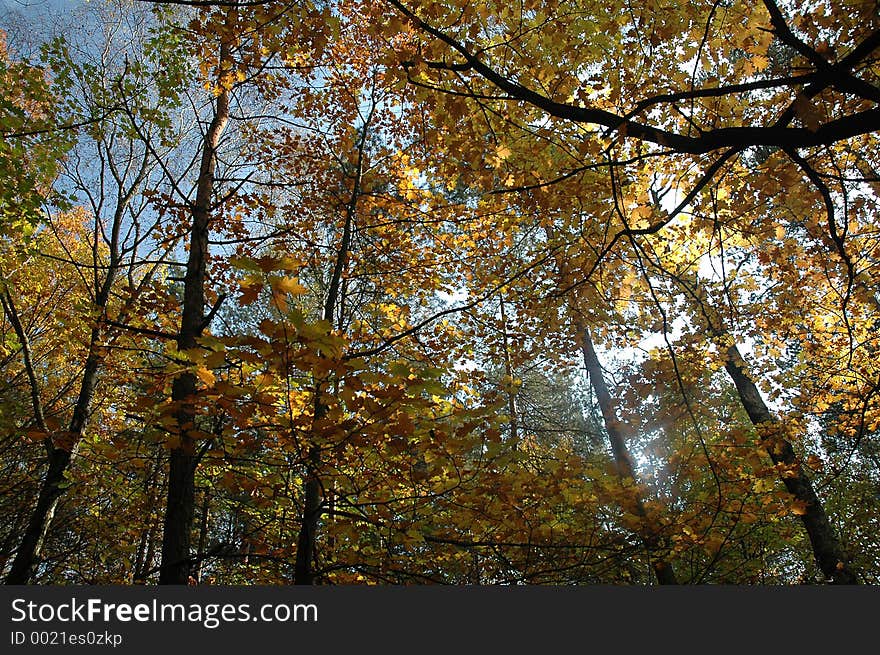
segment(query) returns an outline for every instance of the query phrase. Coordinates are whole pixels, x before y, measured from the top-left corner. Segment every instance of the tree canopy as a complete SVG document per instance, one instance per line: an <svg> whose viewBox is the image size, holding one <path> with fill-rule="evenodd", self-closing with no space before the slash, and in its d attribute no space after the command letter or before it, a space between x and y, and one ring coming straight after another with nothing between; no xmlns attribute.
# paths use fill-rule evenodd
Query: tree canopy
<svg viewBox="0 0 880 655"><path fill-rule="evenodd" d="M0 507L0 570L8 584L875 584L880 582L880 287L880 18L874 1L779 3L772 0L443 2L396 0L104 0L70 8L27 38L29 15L8 13L0 21L0 74L6 90L0 104Z"/></svg>

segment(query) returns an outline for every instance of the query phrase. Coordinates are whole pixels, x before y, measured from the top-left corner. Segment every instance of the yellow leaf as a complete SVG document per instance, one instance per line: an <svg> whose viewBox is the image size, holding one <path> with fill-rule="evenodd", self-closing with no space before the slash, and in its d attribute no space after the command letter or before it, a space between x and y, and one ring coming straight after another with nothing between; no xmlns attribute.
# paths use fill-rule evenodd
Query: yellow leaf
<svg viewBox="0 0 880 655"><path fill-rule="evenodd" d="M770 491L774 488L774 482L771 480L760 478L755 481L753 485L753 489L755 493L764 493Z"/></svg>
<svg viewBox="0 0 880 655"><path fill-rule="evenodd" d="M293 295L302 295L308 292L308 289L301 284L299 282L296 278L288 277L281 277L275 278L271 281L271 286L276 293L287 293Z"/></svg>
<svg viewBox="0 0 880 655"><path fill-rule="evenodd" d="M647 205L640 205L632 210L631 215L633 219L637 220L641 218L648 218L654 213L651 207Z"/></svg>
<svg viewBox="0 0 880 655"><path fill-rule="evenodd" d="M769 64L769 60L766 56L760 55L755 55L751 57L750 62L752 66L755 71L761 71L767 68Z"/></svg>
<svg viewBox="0 0 880 655"><path fill-rule="evenodd" d="M203 366L199 366L195 371L195 375L204 383L207 385L212 385L216 382L216 377L211 370Z"/></svg>
<svg viewBox="0 0 880 655"><path fill-rule="evenodd" d="M204 358L204 362L207 367L218 367L223 365L226 361L226 353L221 350L220 351L216 351L209 354Z"/></svg>

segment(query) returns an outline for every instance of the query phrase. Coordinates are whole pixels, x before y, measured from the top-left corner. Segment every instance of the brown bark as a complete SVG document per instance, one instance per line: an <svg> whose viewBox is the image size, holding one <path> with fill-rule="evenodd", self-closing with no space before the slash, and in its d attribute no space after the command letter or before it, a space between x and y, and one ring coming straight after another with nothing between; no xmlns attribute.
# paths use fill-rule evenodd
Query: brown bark
<svg viewBox="0 0 880 655"><path fill-rule="evenodd" d="M189 583L191 564L191 532L194 514L194 482L197 463L196 444L198 437L196 403L198 384L196 374L186 371L174 379L172 386L172 401L174 405L177 442L170 453L168 484L159 584L185 584ZM217 97L212 120L204 139L195 199L191 207L192 221L189 234L189 252L184 280L183 301L180 327L177 337L177 349L182 352L195 348L205 326L205 295L206 267L209 251L208 239L210 227L217 147L229 119L230 92L225 88ZM221 49L221 63L229 61L229 48L224 45Z"/></svg>

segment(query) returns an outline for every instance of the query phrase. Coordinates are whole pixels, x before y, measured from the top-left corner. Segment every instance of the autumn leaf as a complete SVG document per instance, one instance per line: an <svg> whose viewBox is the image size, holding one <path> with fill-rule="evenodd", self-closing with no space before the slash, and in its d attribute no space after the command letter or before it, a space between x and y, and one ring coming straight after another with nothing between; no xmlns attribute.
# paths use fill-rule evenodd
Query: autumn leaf
<svg viewBox="0 0 880 655"><path fill-rule="evenodd" d="M195 375L204 383L209 386L213 385L216 381L216 377L213 372L209 369L203 366L200 366L195 369Z"/></svg>

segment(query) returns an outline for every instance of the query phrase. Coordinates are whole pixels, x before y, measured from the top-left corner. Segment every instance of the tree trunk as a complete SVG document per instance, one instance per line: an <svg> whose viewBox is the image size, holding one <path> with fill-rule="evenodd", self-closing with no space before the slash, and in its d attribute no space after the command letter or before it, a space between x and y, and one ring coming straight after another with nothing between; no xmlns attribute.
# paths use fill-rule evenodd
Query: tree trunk
<svg viewBox="0 0 880 655"><path fill-rule="evenodd" d="M499 295L499 303L502 325L502 338L503 356L505 371L505 375L507 378L507 392L510 433L511 443L517 448L519 439L519 415L517 403L517 390L514 380L514 374L509 341L508 324L503 293Z"/></svg>
<svg viewBox="0 0 880 655"><path fill-rule="evenodd" d="M203 494L201 516L197 546L198 561L193 572L193 577L196 583L201 583L202 579L202 566L207 545L208 534L210 523L209 515L210 505L210 487L205 487Z"/></svg>
<svg viewBox="0 0 880 655"><path fill-rule="evenodd" d="M833 526L829 521L821 501L816 494L811 481L804 472L790 442L786 439L784 427L766 406L757 387L746 372L746 365L736 345L729 347L725 368L736 386L741 402L755 428L764 427L768 432L764 439L767 450L773 463L782 465L792 473L780 476L786 488L801 504L804 509L801 519L809 537L815 559L821 571L832 584L857 584L857 578Z"/></svg>
<svg viewBox="0 0 880 655"><path fill-rule="evenodd" d="M64 473L71 460L71 452L57 446L49 456L47 472L40 489L37 502L31 514L26 531L18 548L6 581L7 585L19 585L27 583L40 556L44 540L63 489L60 485L64 479Z"/></svg>
<svg viewBox="0 0 880 655"><path fill-rule="evenodd" d="M88 418L97 383L99 364L98 348L99 330L94 327L90 341L90 352L87 358L80 389L67 434L63 438L57 439L48 456L48 463L46 475L42 482L36 505L33 510L5 583L11 585L26 584L30 579L34 568L40 556L45 538L55 513L59 499L65 489L62 485L65 478L65 473L73 457Z"/></svg>
<svg viewBox="0 0 880 655"><path fill-rule="evenodd" d="M601 366L594 349L588 329L582 325L578 325L577 330L582 339L581 345L584 362L604 420L618 473L621 479L634 485L638 482L636 476L634 465L626 444L628 436L626 424L620 420L604 378ZM649 553L652 568L660 585L674 585L679 583L671 563L660 557L656 557L655 553L661 549L661 541L650 525L641 494L636 493L634 499L634 509L642 524L639 535Z"/></svg>
<svg viewBox="0 0 880 655"><path fill-rule="evenodd" d="M92 409L102 359L101 342L111 292L121 267L120 244L120 233L127 210L136 191L147 175L147 159L146 154L139 170L128 189L123 191L121 180L114 212L108 249L109 260L104 277L100 277L97 251L93 252L93 270L95 289L94 309L98 316L97 323L91 330L87 355L77 398L66 434L46 437L47 469L37 499L5 584L27 584L41 553L44 541L54 516L59 499L64 490L65 473L73 459ZM39 392L31 361L30 345L20 322L12 297L6 289L3 306L23 346L23 353L31 389L31 396L37 425L48 434L39 397ZM96 229L99 217L95 215ZM95 245L99 241L96 232Z"/></svg>
<svg viewBox="0 0 880 655"><path fill-rule="evenodd" d="M172 386L172 402L175 408L176 444L171 449L159 584L186 584L190 581L191 558L191 534L194 512L194 482L197 463L196 446L198 432L196 426L196 397L198 390L198 380L193 372L184 372L175 379ZM189 253L184 280L183 301L180 329L177 336L177 348L182 352L195 348L205 326L205 295L206 267L209 250L208 240L213 196L217 146L228 121L230 93L225 88L217 97L212 120L204 140L195 200L192 206L192 221L189 238ZM229 49L225 45L221 47L221 64L229 60Z"/></svg>
<svg viewBox="0 0 880 655"><path fill-rule="evenodd" d="M304 502L297 542L297 548L294 575L294 585L312 585L315 581L313 565L318 524L321 514L321 495L322 487L319 477L319 470L321 463L321 451L319 446L313 443L309 448L306 465L307 473L303 488ZM344 301L340 300L341 285L346 264L348 260L361 186L368 129L375 109L374 104L368 113L358 145L351 194L344 208L343 230L330 278L326 297L322 311L322 318L332 326L337 309ZM315 382L314 421L325 418L328 409L321 398L328 381L326 377Z"/></svg>
<svg viewBox="0 0 880 655"><path fill-rule="evenodd" d="M308 459L307 478L304 484L304 506L300 530L298 535L294 577L294 585L310 585L314 584L315 577L312 563L315 555L315 541L321 510L320 481L318 477L317 469L320 464L320 451L318 447L313 445L310 449Z"/></svg>
<svg viewBox="0 0 880 655"><path fill-rule="evenodd" d="M152 509L155 505L158 498L162 493L161 484L159 478L164 461L162 449L157 449L157 455L151 469L151 473L145 477L143 490L146 497L145 506L147 510L145 517L145 526L142 530L136 558L133 569L133 582L139 582L144 581L148 575L155 549L155 541L157 524Z"/></svg>

